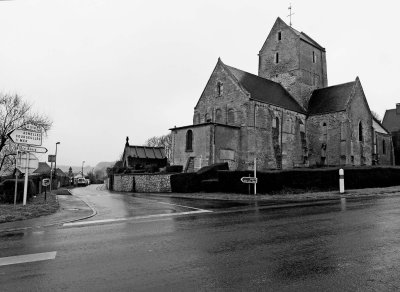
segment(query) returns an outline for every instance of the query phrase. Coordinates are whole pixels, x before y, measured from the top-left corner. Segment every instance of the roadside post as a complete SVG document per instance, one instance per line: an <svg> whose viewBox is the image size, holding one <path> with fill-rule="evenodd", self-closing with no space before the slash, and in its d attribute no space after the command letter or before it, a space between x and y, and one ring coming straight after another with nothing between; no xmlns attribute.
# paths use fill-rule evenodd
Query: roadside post
<svg viewBox="0 0 400 292"><path fill-rule="evenodd" d="M52 163L51 164L50 179L50 192L52 192L52 185L53 169L53 162L55 162L56 158L56 156L54 155L48 155L48 162Z"/></svg>
<svg viewBox="0 0 400 292"><path fill-rule="evenodd" d="M339 169L339 185L341 195L343 192L344 194L344 171L343 169Z"/></svg>
<svg viewBox="0 0 400 292"><path fill-rule="evenodd" d="M23 206L27 205L26 204L27 196L28 183L29 172L29 152L27 152L26 157L25 174L24 190L23 195Z"/></svg>
<svg viewBox="0 0 400 292"><path fill-rule="evenodd" d="M256 174L257 166L257 159L255 156L254 161L254 177L256 180L256 182L254 184L254 195L255 195L257 194L256 190L257 180Z"/></svg>
<svg viewBox="0 0 400 292"><path fill-rule="evenodd" d="M47 188L50 184L50 179L48 178L46 178L42 180L42 186L44 186L45 192L45 201L47 201Z"/></svg>
<svg viewBox="0 0 400 292"><path fill-rule="evenodd" d="M16 170L17 170L17 158L15 160L15 182L14 199L14 208L16 208L17 193L18 179L18 174ZM18 158L18 154L19 156L20 154L17 150L17 156Z"/></svg>

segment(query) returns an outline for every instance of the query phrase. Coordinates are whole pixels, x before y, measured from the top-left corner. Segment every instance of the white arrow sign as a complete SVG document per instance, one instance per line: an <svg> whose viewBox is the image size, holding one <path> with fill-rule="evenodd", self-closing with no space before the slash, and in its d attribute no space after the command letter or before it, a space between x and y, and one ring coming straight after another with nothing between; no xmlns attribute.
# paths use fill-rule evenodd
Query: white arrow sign
<svg viewBox="0 0 400 292"><path fill-rule="evenodd" d="M242 177L241 180L243 183L250 183L254 184L257 183L258 179L254 177Z"/></svg>
<svg viewBox="0 0 400 292"><path fill-rule="evenodd" d="M19 129L16 129L8 135L8 136L14 143L21 144L37 146L41 146L42 144L42 134L38 132L31 131Z"/></svg>
<svg viewBox="0 0 400 292"><path fill-rule="evenodd" d="M43 147L36 147L23 145L19 145L18 148L18 150L26 152L44 153L47 153L47 148Z"/></svg>

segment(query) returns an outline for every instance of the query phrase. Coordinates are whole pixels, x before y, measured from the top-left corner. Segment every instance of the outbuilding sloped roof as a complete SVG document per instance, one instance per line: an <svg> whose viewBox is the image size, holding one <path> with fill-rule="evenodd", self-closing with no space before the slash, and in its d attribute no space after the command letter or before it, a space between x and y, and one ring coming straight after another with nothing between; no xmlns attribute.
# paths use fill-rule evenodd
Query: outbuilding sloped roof
<svg viewBox="0 0 400 292"><path fill-rule="evenodd" d="M280 107L296 112L305 113L304 109L300 106L296 100L283 88L281 84L258 76L238 69L227 65L225 66L237 80L250 94L252 99L263 102Z"/></svg>
<svg viewBox="0 0 400 292"><path fill-rule="evenodd" d="M356 83L356 81L346 83L337 85L315 90L313 92L309 102L309 106L308 110L310 115L314 115L342 111L344 111L348 102L350 98L354 87Z"/></svg>
<svg viewBox="0 0 400 292"><path fill-rule="evenodd" d="M389 109L391 110L386 110L382 123L385 128L389 131L392 132L399 131L400 129L400 114L396 114L396 109Z"/></svg>
<svg viewBox="0 0 400 292"><path fill-rule="evenodd" d="M49 165L45 162L39 162L38 168L32 173L39 174L50 174L51 169Z"/></svg>
<svg viewBox="0 0 400 292"><path fill-rule="evenodd" d="M158 147L140 146L136 146L130 145L125 147L125 157L141 158L156 159L164 159L166 158L165 151L164 147Z"/></svg>

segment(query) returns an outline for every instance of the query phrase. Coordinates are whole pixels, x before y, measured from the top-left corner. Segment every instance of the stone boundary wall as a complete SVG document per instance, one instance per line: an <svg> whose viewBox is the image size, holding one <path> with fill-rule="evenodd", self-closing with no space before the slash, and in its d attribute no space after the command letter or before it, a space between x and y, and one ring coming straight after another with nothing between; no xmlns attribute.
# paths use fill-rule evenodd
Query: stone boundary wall
<svg viewBox="0 0 400 292"><path fill-rule="evenodd" d="M134 179L132 175L114 175L114 182L113 189L114 191L123 192L133 192L134 190Z"/></svg>
<svg viewBox="0 0 400 292"><path fill-rule="evenodd" d="M140 175L134 175L135 185L135 191L138 192L171 192L171 185L170 178L172 174L142 174Z"/></svg>
<svg viewBox="0 0 400 292"><path fill-rule="evenodd" d="M113 190L119 192L139 192L148 193L152 192L156 193L160 192L171 192L171 185L170 178L173 173L167 174L119 174L114 175L114 179Z"/></svg>

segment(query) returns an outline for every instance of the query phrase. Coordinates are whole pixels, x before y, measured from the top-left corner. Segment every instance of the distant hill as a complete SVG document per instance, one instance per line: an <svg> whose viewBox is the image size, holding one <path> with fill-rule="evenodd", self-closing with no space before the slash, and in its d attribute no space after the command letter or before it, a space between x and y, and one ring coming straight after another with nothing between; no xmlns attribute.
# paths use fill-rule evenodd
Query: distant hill
<svg viewBox="0 0 400 292"><path fill-rule="evenodd" d="M97 170L103 170L103 169L105 170L106 168L114 166L115 162L115 161L113 162L99 162L94 168L95 172Z"/></svg>
<svg viewBox="0 0 400 292"><path fill-rule="evenodd" d="M107 167L111 167L114 166L115 162L116 161L112 162L102 162L98 163L95 167L93 167L89 165L86 166L84 165L83 171L85 175L93 170L94 172L101 171L104 176L106 175L106 171ZM61 165L57 165L57 168L60 168L63 172L68 173L70 167L72 167L72 170L74 174L81 172L82 168L82 166L75 166Z"/></svg>

